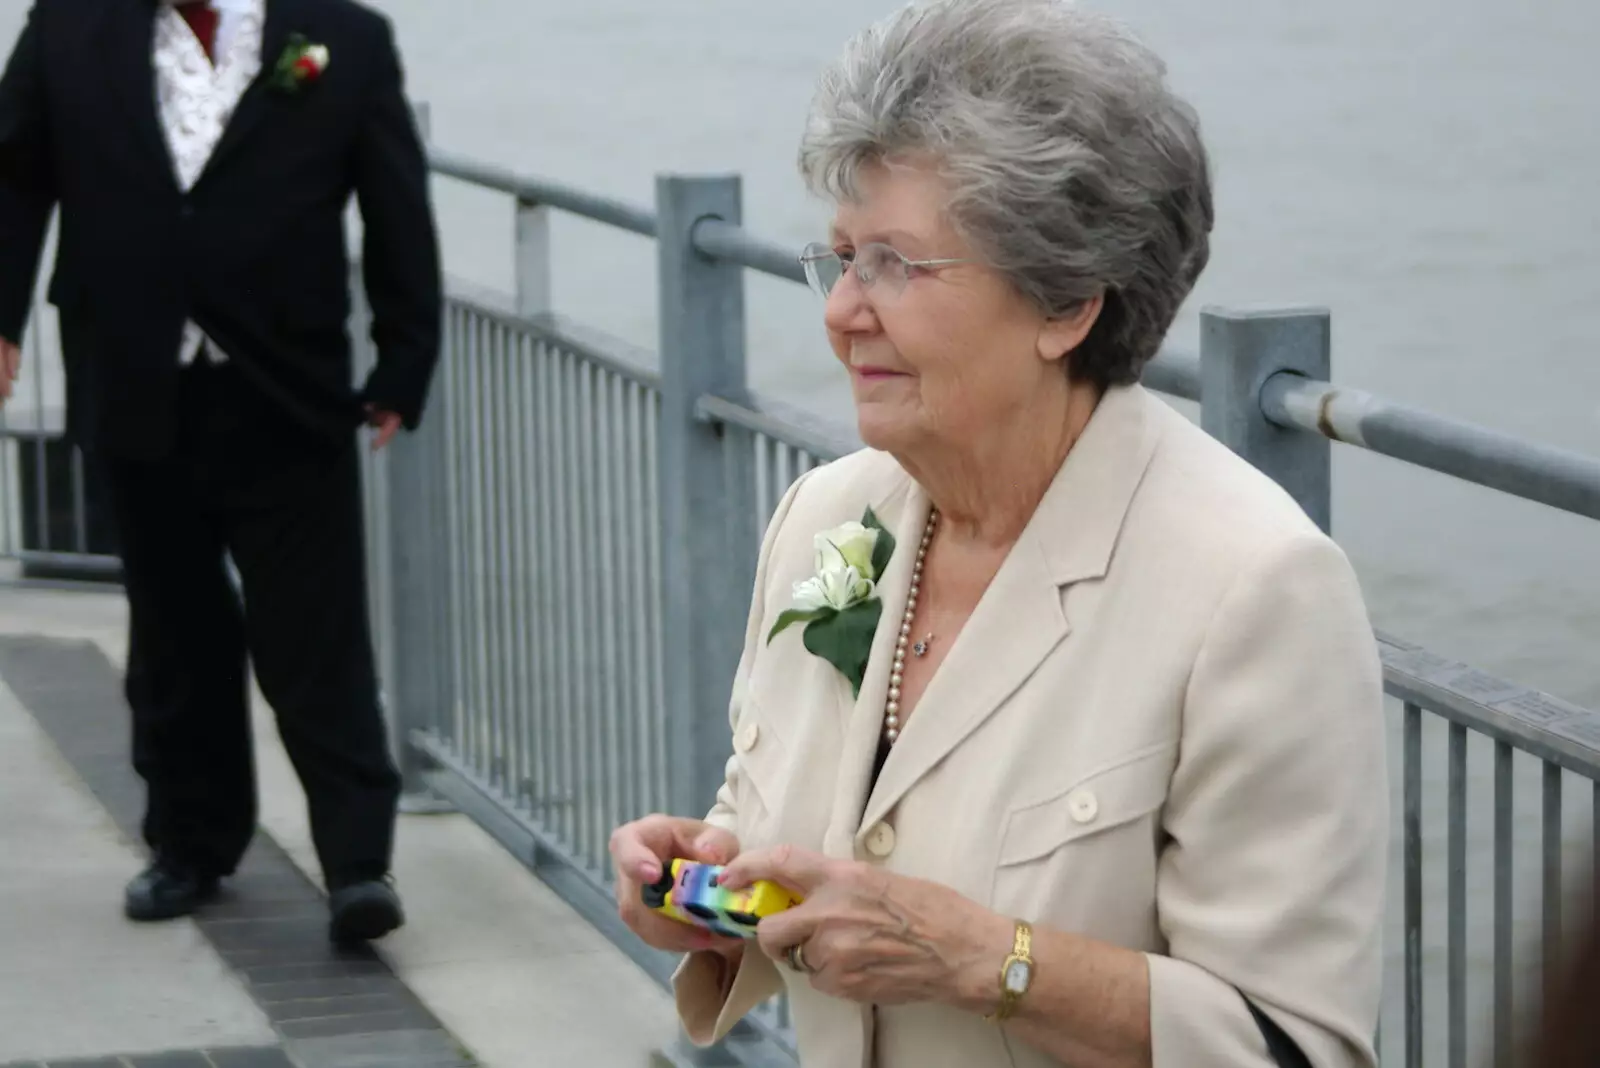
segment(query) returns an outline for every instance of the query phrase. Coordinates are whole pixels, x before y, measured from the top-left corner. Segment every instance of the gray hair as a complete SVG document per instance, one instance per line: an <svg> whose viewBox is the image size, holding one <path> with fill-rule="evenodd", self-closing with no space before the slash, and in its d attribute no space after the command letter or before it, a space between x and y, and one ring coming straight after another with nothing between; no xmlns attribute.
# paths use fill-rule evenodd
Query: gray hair
<svg viewBox="0 0 1600 1068"><path fill-rule="evenodd" d="M970 243L1048 317L1064 316L1102 292L1106 303L1093 330L1067 362L1071 376L1106 386L1138 380L1207 262L1214 214L1207 157L1194 111L1167 87L1165 63L1115 22L1058 0L928 0L903 9L855 37L821 78L799 151L799 166L811 192L845 202L858 199L860 171L876 163L931 161L950 188L949 219Z"/></svg>

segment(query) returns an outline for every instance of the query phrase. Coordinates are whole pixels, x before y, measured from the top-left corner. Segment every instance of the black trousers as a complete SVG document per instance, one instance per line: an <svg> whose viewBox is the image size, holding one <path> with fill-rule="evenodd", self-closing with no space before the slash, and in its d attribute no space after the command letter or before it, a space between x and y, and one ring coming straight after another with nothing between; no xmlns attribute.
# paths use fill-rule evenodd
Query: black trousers
<svg viewBox="0 0 1600 1068"><path fill-rule="evenodd" d="M133 762L148 788L143 836L155 854L219 875L232 874L255 831L257 807L246 667L251 664L307 797L314 842L329 885L388 872L400 784L380 709L367 610L359 462L355 431L339 446L304 429L230 367L199 362L183 371L179 444L174 454L152 463L97 457L120 541L131 624L125 691L133 720ZM236 589L225 565L230 556L240 580Z"/></svg>

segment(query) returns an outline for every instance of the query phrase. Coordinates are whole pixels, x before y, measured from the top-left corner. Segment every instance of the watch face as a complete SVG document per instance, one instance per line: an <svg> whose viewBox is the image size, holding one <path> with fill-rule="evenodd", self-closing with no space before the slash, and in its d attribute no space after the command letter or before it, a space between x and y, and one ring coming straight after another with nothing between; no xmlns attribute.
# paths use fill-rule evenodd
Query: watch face
<svg viewBox="0 0 1600 1068"><path fill-rule="evenodd" d="M1015 960L1010 963L1006 969L1004 979L1005 988L1007 992L1019 995L1026 992L1031 982L1032 972L1032 967L1029 962L1022 960Z"/></svg>

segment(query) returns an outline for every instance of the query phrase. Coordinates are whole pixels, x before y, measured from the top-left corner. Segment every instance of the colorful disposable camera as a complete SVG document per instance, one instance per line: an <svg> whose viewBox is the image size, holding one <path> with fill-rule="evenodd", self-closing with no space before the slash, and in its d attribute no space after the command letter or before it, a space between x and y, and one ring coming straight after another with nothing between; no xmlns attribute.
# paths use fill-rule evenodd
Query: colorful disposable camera
<svg viewBox="0 0 1600 1068"><path fill-rule="evenodd" d="M673 861L656 883L641 888L641 896L647 907L680 922L702 927L729 937L754 938L760 920L799 903L800 899L775 883L760 880L741 892L730 892L717 885L723 867L679 859Z"/></svg>

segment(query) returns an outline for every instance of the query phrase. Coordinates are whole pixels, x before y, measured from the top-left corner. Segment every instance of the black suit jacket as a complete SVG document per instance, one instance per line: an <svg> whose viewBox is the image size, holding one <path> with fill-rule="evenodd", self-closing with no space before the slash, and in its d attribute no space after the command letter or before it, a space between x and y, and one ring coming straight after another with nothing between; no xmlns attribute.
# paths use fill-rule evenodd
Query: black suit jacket
<svg viewBox="0 0 1600 1068"><path fill-rule="evenodd" d="M79 442L128 456L160 457L174 442L180 337L185 319L194 320L260 389L283 404L308 428L347 441L368 403L397 412L411 429L419 422L439 347L442 297L437 239L429 202L427 161L404 94L401 65L387 19L352 0L267 0L261 74L246 92L202 175L189 193L180 191L159 122L151 47L157 0L37 0L0 82L0 336L16 341L23 331L51 209L60 207L59 252L48 295L59 310L67 378L69 430ZM364 223L363 267L379 360L363 385L353 383L348 320L350 279L343 218L354 194ZM330 63L318 81L287 93L271 85L275 64L295 33L329 49Z"/></svg>

